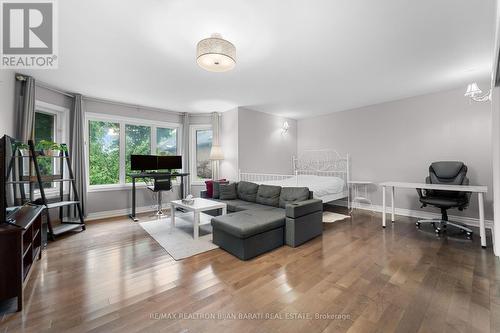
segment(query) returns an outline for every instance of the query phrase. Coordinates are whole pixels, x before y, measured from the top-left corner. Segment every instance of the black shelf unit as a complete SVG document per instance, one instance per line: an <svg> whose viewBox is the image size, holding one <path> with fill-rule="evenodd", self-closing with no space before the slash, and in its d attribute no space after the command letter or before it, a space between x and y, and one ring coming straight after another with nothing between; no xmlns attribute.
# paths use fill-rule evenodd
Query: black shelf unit
<svg viewBox="0 0 500 333"><path fill-rule="evenodd" d="M58 155L45 155L41 152L36 150L33 140L28 140L28 152L22 154L20 149L15 149L8 167L8 173L7 178L12 175L5 185L12 185L14 196L17 200L17 205L22 205L28 202L35 202L45 207L47 227L50 239L55 240L56 237L64 233L78 229L85 230L85 223L77 190L67 147L64 143L60 146L63 148ZM39 159L50 159L59 163L59 174L53 174L47 175L41 173ZM59 195L55 198L47 198L44 185L48 183L59 183ZM59 218L61 222L59 225L53 225L50 214L50 209L59 209ZM64 209L67 208L68 215L73 207L76 209L77 219L71 220L64 217ZM69 184L69 190L72 195L72 199L65 198L64 187L63 183ZM35 189L39 190L40 198L35 201ZM25 186L28 186L29 195L27 195Z"/></svg>
<svg viewBox="0 0 500 333"><path fill-rule="evenodd" d="M35 146L33 141L29 139L28 143L30 155L35 172L35 176L21 177L21 181L27 181L31 184L36 180L40 193L40 201L45 207L47 212L46 216L49 236L53 240L61 234L79 229L86 230L80 199L76 189L76 185L72 169L69 155L67 145L63 144L60 146L63 148L58 155L52 156L43 155L35 150ZM48 200L45 194L45 190L43 184L48 182L57 183L67 182L73 195L73 200L64 199L64 186L59 186L59 197L55 200ZM59 159L59 175L42 175L40 170L39 163L40 158ZM77 220L72 220L64 219L64 208L68 207L68 214L71 207L76 207L78 217ZM59 209L60 224L56 226L51 224L50 209ZM65 176L65 163L68 174Z"/></svg>

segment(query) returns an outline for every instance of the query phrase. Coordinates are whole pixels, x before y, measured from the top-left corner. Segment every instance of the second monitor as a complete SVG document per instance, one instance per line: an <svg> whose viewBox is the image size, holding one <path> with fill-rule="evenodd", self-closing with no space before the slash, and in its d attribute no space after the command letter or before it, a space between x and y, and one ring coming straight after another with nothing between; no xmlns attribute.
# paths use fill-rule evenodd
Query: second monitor
<svg viewBox="0 0 500 333"><path fill-rule="evenodd" d="M146 155L131 155L131 170L139 171L156 170L163 170L182 169L182 156L168 156Z"/></svg>

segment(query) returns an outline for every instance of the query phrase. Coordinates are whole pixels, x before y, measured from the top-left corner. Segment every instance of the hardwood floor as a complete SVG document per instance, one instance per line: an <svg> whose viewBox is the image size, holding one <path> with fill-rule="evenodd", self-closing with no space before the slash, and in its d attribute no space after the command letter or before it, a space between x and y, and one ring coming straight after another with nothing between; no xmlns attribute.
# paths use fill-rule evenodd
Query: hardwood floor
<svg viewBox="0 0 500 333"><path fill-rule="evenodd" d="M30 331L35 332L139 332L369 332L500 332L500 262L492 253L491 247L482 251L477 238L472 242L448 238L437 239L431 230L417 232L412 219L400 217L395 225L382 230L379 215L357 212L351 221L326 224L324 235L297 248L283 247L245 263L219 249L176 262L138 225L125 218L88 223L87 231L50 243L40 264L35 269L26 290L24 312L1 315L0 332ZM210 315L223 318L209 320Z"/></svg>

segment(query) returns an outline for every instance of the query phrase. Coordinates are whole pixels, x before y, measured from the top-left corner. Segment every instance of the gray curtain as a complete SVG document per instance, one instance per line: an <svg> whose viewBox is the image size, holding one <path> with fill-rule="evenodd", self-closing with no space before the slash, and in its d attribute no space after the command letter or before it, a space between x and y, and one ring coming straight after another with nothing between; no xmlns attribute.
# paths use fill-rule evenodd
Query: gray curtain
<svg viewBox="0 0 500 333"><path fill-rule="evenodd" d="M86 177L85 154L84 114L84 108L82 95L76 93L74 96L70 118L70 138L69 151L71 155L71 159L74 179L75 177L76 188L81 204L83 215L87 216L87 209L86 205L87 201ZM73 218L78 217L76 207L71 212Z"/></svg>
<svg viewBox="0 0 500 333"><path fill-rule="evenodd" d="M182 132L183 136L182 143L182 156L183 170L186 174L190 172L190 158L189 154L190 146L190 127L189 129L190 123L189 115L186 111L183 116L183 127ZM195 175L191 175L186 178L185 177L186 181L184 194L187 195L191 193L191 178Z"/></svg>
<svg viewBox="0 0 500 333"><path fill-rule="evenodd" d="M35 79L29 76L20 75L16 75L15 94L16 130L16 139L20 140L26 143L28 140L33 139L33 130L35 111Z"/></svg>
<svg viewBox="0 0 500 333"><path fill-rule="evenodd" d="M220 114L217 112L213 112L212 115L212 145L220 145L220 123L221 119ZM219 179L220 177L219 171L220 169L220 161L216 160L212 162L212 179Z"/></svg>

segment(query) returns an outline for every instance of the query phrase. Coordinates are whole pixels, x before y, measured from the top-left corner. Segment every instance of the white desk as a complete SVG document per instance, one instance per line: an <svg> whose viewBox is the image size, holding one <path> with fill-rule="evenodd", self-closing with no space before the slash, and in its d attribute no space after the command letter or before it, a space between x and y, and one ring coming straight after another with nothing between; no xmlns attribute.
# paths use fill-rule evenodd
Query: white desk
<svg viewBox="0 0 500 333"><path fill-rule="evenodd" d="M479 222L481 245L484 249L486 246L486 237L484 215L484 193L487 193L487 186L477 185L445 185L421 183L395 182L389 181L391 182L384 182L379 184L382 188L383 197L382 204L383 208L382 215L382 226L386 228L386 187L391 187L391 219L394 223L395 207L394 203L395 197L395 188L422 189L468 192L477 193L478 197L479 215Z"/></svg>

